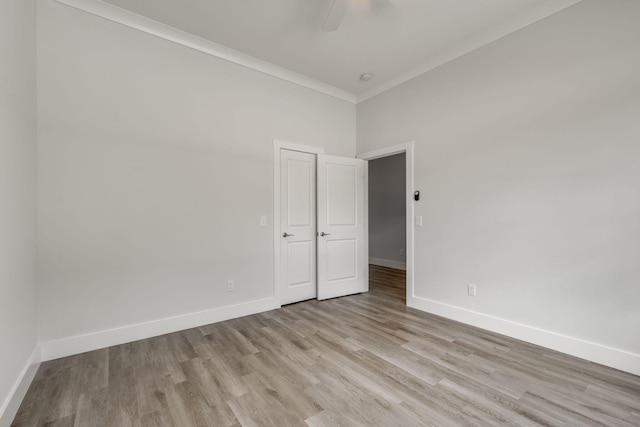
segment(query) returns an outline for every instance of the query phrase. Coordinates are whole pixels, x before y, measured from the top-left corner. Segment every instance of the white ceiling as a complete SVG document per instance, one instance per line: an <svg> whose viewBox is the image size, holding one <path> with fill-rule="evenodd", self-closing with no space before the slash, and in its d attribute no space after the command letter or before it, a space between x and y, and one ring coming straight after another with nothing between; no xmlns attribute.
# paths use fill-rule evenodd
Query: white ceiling
<svg viewBox="0 0 640 427"><path fill-rule="evenodd" d="M581 0L349 0L350 4L339 28L334 32L322 32L322 25L334 0L103 0L108 3L266 62L340 89L353 95L356 100L365 99L432 68L576 3ZM368 82L360 82L359 75L370 72L375 77Z"/></svg>

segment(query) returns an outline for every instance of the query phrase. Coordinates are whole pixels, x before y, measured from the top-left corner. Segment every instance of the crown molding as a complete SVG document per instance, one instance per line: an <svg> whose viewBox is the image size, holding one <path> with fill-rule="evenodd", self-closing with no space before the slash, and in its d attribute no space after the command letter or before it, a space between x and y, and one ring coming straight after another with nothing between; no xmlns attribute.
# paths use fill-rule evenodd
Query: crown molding
<svg viewBox="0 0 640 427"><path fill-rule="evenodd" d="M428 60L357 95L357 103L365 101L436 68L521 29L572 6L584 0L547 0L508 20L456 43L446 49L439 55Z"/></svg>
<svg viewBox="0 0 640 427"><path fill-rule="evenodd" d="M352 93L327 84L229 48L132 12L99 0L53 0L59 3L131 28L204 53L226 61L240 65L335 98L356 104L356 95Z"/></svg>
<svg viewBox="0 0 640 427"><path fill-rule="evenodd" d="M137 30L248 68L347 102L355 104L365 101L488 44L578 3L584 0L548 0L537 5L511 19L468 38L447 48L443 53L381 83L358 95L243 53L137 14L100 0L53 0L59 3Z"/></svg>

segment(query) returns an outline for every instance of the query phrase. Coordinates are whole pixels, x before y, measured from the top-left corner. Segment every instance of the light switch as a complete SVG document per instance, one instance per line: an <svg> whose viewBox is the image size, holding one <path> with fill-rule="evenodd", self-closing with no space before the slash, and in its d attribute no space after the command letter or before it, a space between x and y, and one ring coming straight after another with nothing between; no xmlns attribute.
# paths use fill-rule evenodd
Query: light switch
<svg viewBox="0 0 640 427"><path fill-rule="evenodd" d="M262 216L260 217L260 221L259 223L261 227L267 226L267 218L266 216Z"/></svg>
<svg viewBox="0 0 640 427"><path fill-rule="evenodd" d="M423 220L422 216L416 216L415 219L415 225L418 226L422 226L423 224Z"/></svg>

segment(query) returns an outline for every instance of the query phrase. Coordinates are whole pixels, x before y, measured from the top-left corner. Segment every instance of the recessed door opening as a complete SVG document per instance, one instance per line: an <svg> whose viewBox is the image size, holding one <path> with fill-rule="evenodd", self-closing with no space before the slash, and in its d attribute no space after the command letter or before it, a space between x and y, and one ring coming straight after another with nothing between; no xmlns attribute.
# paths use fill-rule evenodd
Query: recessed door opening
<svg viewBox="0 0 640 427"><path fill-rule="evenodd" d="M368 200L369 230L369 291L396 300L401 300L405 305L407 292L406 281L407 216L406 211L407 202L406 179L406 154L405 152L369 160Z"/></svg>
<svg viewBox="0 0 640 427"><path fill-rule="evenodd" d="M358 157L369 162L370 168L373 161L400 154L404 154L404 167L397 164L397 170L404 170L404 210L405 214L404 225L405 229L404 268L400 261L382 266L371 267L372 272L370 284L370 288L374 293L379 281L387 284L387 290L393 294L398 295L397 302L408 306L414 304L414 223L413 219L414 213L414 167L414 141L394 145L372 151L359 154ZM369 237L377 231L369 223L367 236ZM367 206L377 202L370 200L370 193L368 192ZM376 261L374 248L374 255L370 256L370 261L379 262L380 258ZM400 251L395 243L391 250ZM400 298L404 283L404 298ZM368 181L371 187L371 178L369 174ZM383 274L386 271L388 278ZM375 192L375 181L373 192ZM396 179L401 182L401 178Z"/></svg>

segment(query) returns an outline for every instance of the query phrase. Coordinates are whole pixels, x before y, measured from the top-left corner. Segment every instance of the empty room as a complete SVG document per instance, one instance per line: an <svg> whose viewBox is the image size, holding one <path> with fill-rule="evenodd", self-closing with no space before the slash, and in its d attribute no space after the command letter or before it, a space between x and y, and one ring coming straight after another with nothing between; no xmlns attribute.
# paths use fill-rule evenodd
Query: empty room
<svg viewBox="0 0 640 427"><path fill-rule="evenodd" d="M640 0L0 0L0 427L19 426L640 426Z"/></svg>

